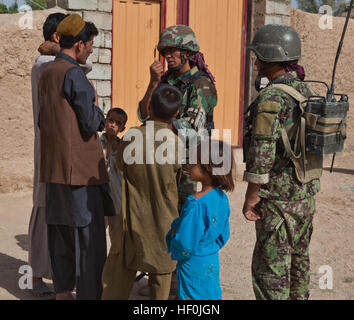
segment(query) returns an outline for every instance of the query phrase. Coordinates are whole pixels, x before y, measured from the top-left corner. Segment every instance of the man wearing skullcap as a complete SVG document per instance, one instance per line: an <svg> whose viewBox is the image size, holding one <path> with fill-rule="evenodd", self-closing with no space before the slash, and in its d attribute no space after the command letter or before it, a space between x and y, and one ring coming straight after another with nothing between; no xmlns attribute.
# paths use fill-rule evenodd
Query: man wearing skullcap
<svg viewBox="0 0 354 320"><path fill-rule="evenodd" d="M53 282L57 299L74 299L71 293L76 285L76 299L100 299L102 293L101 276L106 257L106 241L104 216L116 215L108 186L108 178L103 153L97 131L104 130L104 115L97 105L97 94L79 65L84 64L93 50L93 39L99 32L93 23L85 22L78 14L73 14L61 21L56 30L61 49L54 62L45 69L40 79L39 86L40 126L41 151L40 182L46 183L46 222L48 226L48 244L52 267Z"/></svg>
<svg viewBox="0 0 354 320"><path fill-rule="evenodd" d="M34 168L33 191L33 205L29 224L28 239L28 264L32 267L33 275L33 286L31 293L37 297L50 298L53 293L42 279L43 278L51 279L51 274L50 261L48 249L47 230L45 208L45 194L46 196L45 184L39 182L40 154L40 132L38 122L39 111L38 98L38 84L43 71L47 65L53 62L60 51L59 39L56 30L60 22L68 16L59 12L50 14L43 25L43 35L45 40L38 50L41 54L36 59L31 71L32 101L34 125ZM86 74L92 70L92 66L89 62L85 65L79 65Z"/></svg>

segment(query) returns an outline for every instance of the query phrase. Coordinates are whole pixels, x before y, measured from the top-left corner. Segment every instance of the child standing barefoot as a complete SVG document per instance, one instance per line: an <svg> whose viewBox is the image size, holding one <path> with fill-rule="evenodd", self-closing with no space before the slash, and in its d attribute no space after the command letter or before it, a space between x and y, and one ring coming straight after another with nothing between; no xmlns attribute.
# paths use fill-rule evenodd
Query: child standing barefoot
<svg viewBox="0 0 354 320"><path fill-rule="evenodd" d="M231 191L235 188L232 176L232 170L233 162L231 148L225 153L223 141L216 141L210 140L209 164L203 164L205 155L204 150L202 155L202 149L200 144L197 149L197 164L189 166L191 180L202 182L202 190L186 199L179 218L173 221L171 228L166 238L169 251L172 255L172 259L178 261L176 272L177 276L178 296L179 300L218 300L222 299L219 277L219 257L218 252L225 244L229 238L229 220L230 210L228 198L224 191ZM217 153L219 157L223 158L221 165L215 165L212 161L212 152ZM219 175L215 175L215 169L220 169ZM227 169L227 163L231 165Z"/></svg>

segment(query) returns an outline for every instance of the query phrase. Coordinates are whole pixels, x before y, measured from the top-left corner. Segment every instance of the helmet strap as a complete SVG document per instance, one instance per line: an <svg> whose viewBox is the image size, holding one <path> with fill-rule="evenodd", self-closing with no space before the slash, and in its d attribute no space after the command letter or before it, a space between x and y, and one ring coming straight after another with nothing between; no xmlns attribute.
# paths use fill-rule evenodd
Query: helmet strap
<svg viewBox="0 0 354 320"><path fill-rule="evenodd" d="M256 78L255 83L255 89L258 91L256 92L260 92L261 88L261 82L263 75L264 71L264 67L262 67L259 72Z"/></svg>
<svg viewBox="0 0 354 320"><path fill-rule="evenodd" d="M185 51L184 50L180 50L181 62L181 64L175 67L171 68L168 69L173 72L178 71L184 66L187 61L189 61L189 56L188 58L185 54Z"/></svg>
<svg viewBox="0 0 354 320"><path fill-rule="evenodd" d="M262 63L262 65L255 81L255 87L258 93L261 89L261 81L265 74L265 71L269 68L278 63L271 62L269 63Z"/></svg>

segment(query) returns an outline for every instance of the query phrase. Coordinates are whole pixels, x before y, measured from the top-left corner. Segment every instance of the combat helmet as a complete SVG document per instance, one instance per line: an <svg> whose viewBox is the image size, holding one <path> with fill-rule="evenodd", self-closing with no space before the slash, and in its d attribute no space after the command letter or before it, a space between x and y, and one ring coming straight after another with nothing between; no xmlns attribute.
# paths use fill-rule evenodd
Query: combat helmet
<svg viewBox="0 0 354 320"><path fill-rule="evenodd" d="M194 32L191 28L185 25L175 25L169 27L162 31L157 48L161 53L164 49L173 47L178 48L182 50L186 50L197 53L200 49L200 48Z"/></svg>
<svg viewBox="0 0 354 320"><path fill-rule="evenodd" d="M255 52L258 59L264 62L279 62L296 61L301 58L301 40L297 32L292 28L288 26L275 24L269 24L260 28L256 33L251 44L247 48Z"/></svg>

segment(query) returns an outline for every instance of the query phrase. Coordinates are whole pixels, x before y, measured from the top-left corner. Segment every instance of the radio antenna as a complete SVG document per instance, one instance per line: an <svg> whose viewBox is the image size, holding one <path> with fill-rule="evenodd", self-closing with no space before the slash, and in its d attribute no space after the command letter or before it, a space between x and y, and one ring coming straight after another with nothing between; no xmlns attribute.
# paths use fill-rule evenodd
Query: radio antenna
<svg viewBox="0 0 354 320"><path fill-rule="evenodd" d="M349 7L348 13L346 19L344 26L344 28L342 34L337 51L334 64L332 76L332 80L330 90L328 93L329 98L332 100L334 97L334 89L335 75L337 64L341 51L343 44L344 37L346 32L349 20L351 14L351 10L353 6L354 2L354 0L351 0Z"/></svg>
<svg viewBox="0 0 354 320"><path fill-rule="evenodd" d="M342 34L337 51L337 52L333 69L332 77L332 81L331 85L330 90L327 94L327 98L331 101L335 100L334 95L334 89L335 75L337 64L339 57L343 44L344 37L346 32L351 13L351 10L353 6L354 0L351 0L349 7L349 8L344 26ZM334 172L333 171L334 163L336 153L334 153L332 159L331 167L330 169L330 173Z"/></svg>

